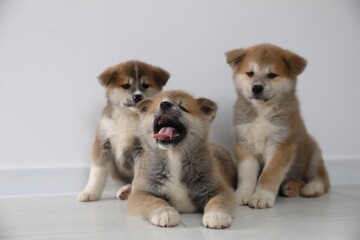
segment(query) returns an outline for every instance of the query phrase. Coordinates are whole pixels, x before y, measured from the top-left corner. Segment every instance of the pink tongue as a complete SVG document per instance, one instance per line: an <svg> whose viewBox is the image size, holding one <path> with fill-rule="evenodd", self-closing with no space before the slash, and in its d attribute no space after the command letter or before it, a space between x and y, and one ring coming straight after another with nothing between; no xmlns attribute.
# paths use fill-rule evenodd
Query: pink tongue
<svg viewBox="0 0 360 240"><path fill-rule="evenodd" d="M171 140L173 138L173 134L175 130L175 128L171 127L163 127L163 129L162 127L158 133L153 135L154 140L155 139L164 140Z"/></svg>

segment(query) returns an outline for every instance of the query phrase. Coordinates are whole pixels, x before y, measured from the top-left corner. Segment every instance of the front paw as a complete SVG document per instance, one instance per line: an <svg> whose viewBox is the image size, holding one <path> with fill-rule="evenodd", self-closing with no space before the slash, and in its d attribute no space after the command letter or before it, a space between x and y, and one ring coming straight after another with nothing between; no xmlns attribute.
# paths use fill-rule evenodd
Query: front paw
<svg viewBox="0 0 360 240"><path fill-rule="evenodd" d="M232 221L232 217L227 213L223 212L207 212L209 213L205 213L202 220L203 225L208 228L215 229L221 229L229 227Z"/></svg>
<svg viewBox="0 0 360 240"><path fill-rule="evenodd" d="M259 189L260 190L256 190L256 191L251 198L248 205L249 205L249 207L261 209L265 208L269 208L273 207L275 200L276 195L271 192L265 190Z"/></svg>
<svg viewBox="0 0 360 240"><path fill-rule="evenodd" d="M77 198L78 201L83 202L96 201L100 199L101 195L88 192L83 192L79 194Z"/></svg>
<svg viewBox="0 0 360 240"><path fill-rule="evenodd" d="M251 198L253 192L249 191L239 190L240 191L236 191L236 199L237 203L239 206L246 205L248 204Z"/></svg>
<svg viewBox="0 0 360 240"><path fill-rule="evenodd" d="M156 211L152 216L150 220L150 222L156 226L163 227L172 227L178 225L180 222L180 216L178 212L175 209L171 207L166 207L168 208L162 208Z"/></svg>

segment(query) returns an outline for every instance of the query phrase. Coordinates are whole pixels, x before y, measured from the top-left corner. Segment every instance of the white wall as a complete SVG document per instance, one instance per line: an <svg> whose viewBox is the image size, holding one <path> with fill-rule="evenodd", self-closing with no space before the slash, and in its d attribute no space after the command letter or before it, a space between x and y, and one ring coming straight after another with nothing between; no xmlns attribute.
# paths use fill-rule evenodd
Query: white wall
<svg viewBox="0 0 360 240"><path fill-rule="evenodd" d="M232 111L235 95L230 69L225 62L224 51L264 42L273 43L294 51L309 60L308 67L299 79L298 93L301 99L303 115L310 131L319 141L326 159L360 159L360 73L360 2L355 0L277 1L258 0L250 1L217 0L179 1L153 0L120 1L116 0L101 1L75 0L48 1L44 0L1 0L0 8L0 169L88 166L90 162L90 151L98 118L105 102L103 90L96 80L97 75L108 66L131 59L138 59L164 67L173 75L165 89L185 89L197 96L208 97L218 102L220 109L213 127L212 139L233 149Z"/></svg>

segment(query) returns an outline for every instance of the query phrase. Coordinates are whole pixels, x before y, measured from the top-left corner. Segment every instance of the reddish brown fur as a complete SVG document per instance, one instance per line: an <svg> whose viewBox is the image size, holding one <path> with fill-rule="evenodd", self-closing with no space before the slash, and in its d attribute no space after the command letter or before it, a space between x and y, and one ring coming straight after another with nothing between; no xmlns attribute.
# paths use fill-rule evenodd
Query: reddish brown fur
<svg viewBox="0 0 360 240"><path fill-rule="evenodd" d="M127 77L131 77L136 78L135 74L146 76L148 77L148 81L156 87L160 89L165 85L170 76L168 72L167 72L161 68L142 62L133 60L135 61L129 61L110 67L98 76L99 81L103 86L108 87L106 86L113 87L120 87L127 82ZM138 68L138 73L135 73L134 68L135 70L135 64Z"/></svg>
<svg viewBox="0 0 360 240"><path fill-rule="evenodd" d="M127 83L127 78L130 77L135 78L136 73L134 72L135 64L139 69L139 75L147 76L147 84L161 91L163 86L166 84L170 76L168 72L159 67L142 62L140 61L134 60L132 61L128 61L108 68L101 73L98 77L99 83L106 88L107 95L112 89L116 88L121 90L125 92L127 90L122 88L122 84L123 85ZM102 148L102 144L97 133L94 144L93 149L93 157L95 163L102 165L103 158L100 157L101 150ZM103 112L103 116L110 116L115 108L108 102L107 106L105 107ZM117 175L117 170L113 174ZM136 113L133 114L136 115Z"/></svg>
<svg viewBox="0 0 360 240"><path fill-rule="evenodd" d="M306 64L306 60L296 54L273 45L265 44L261 44L245 49L238 49L230 51L226 53L227 61L233 69L235 79L237 75L242 74L244 81L252 81L252 77L246 77L247 72L252 71L248 63L255 62L261 68L264 66L273 66L272 71L279 76L268 81L272 81L272 84L283 84L284 79L292 80L293 88L287 92L284 98L280 98L276 100L272 100L256 105L247 100L246 96L242 96L242 92L238 91L240 95L236 104L235 111L239 111L235 118L235 123L239 121L237 116L248 109L254 106L255 111L267 111L271 112L282 111L283 113L279 115L275 115L266 121L279 121L282 126L286 128L287 136L276 147L270 159L263 160L264 152L260 154L260 165L263 169L257 182L255 193L251 199L245 199L242 203L249 203L253 207L272 207L271 201L264 205L259 202L264 200L255 195L262 190L276 194L280 187L280 185L283 181L283 193L287 196L296 196L300 194L305 197L312 197L321 195L327 192L330 186L328 177L321 154L316 142L308 133L300 114L299 105L295 91L296 81L297 77L305 68ZM240 167L242 162L248 161L249 157L254 155L251 149L242 143L249 136L243 135L237 135L237 146L236 148L238 161ZM315 179L320 179L324 189L323 191L305 189L307 184ZM242 126L240 121L235 126ZM287 188L290 186L291 189L290 193ZM318 163L313 166L312 162Z"/></svg>
<svg viewBox="0 0 360 240"><path fill-rule="evenodd" d="M247 72L248 65L239 63L244 62L248 62L254 60L260 65L268 65L270 64L275 66L275 72L290 78L294 78L298 75L302 73L306 66L306 60L299 56L288 51L273 45L265 44L261 44L245 49L238 49L230 51L226 53L227 61L233 68L235 74L239 72Z"/></svg>
<svg viewBox="0 0 360 240"><path fill-rule="evenodd" d="M180 103L186 107L191 114L198 118L202 119L204 121L206 115L204 115L204 109L199 108L199 103L203 102L201 101L207 101L203 98L195 99L188 94L182 91L175 90L173 91L162 92L156 95L158 96L151 101L153 101L148 110L148 112L154 112L156 108L165 97L171 100L172 101L181 101L178 103ZM209 113L213 114L211 117L211 121L215 118L217 107L215 104L209 105L209 104L206 106L210 108L211 112L209 110Z"/></svg>
<svg viewBox="0 0 360 240"><path fill-rule="evenodd" d="M128 61L108 68L99 75L98 79L101 85L106 88L107 104L103 111L96 135L92 153L93 159L88 183L83 191L78 197L78 201L93 201L99 199L103 190L107 178L110 173L116 183L122 185L131 183L133 176L133 169L134 159L140 148L137 144L137 130L138 116L137 112L131 109L143 98L150 97L158 93L167 82L170 74L162 68L139 61ZM129 188L125 188L123 194L119 188L120 194L119 196L123 198L128 195ZM140 95L140 98L134 98Z"/></svg>

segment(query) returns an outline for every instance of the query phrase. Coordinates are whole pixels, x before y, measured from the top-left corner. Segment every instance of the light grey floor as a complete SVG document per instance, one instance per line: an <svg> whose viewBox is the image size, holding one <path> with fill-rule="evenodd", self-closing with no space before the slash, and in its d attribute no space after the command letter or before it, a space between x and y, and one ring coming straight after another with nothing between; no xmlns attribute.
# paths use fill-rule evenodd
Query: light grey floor
<svg viewBox="0 0 360 240"><path fill-rule="evenodd" d="M232 225L228 230L212 230L201 227L201 214L181 214L181 224L175 228L159 228L151 225L147 222L127 215L126 210L126 202L108 197L92 203L80 203L75 200L75 196L49 196L13 198L0 198L0 239L38 240L49 239L73 240L82 239L90 240L95 239L103 240L120 239L139 239L146 240L155 239L159 240L166 239L174 240L179 239L210 239L224 240L235 239L239 240L244 239L284 239L288 240L295 239L330 239L343 240L360 239L360 185L333 187L330 193L325 196L313 199L297 198L278 198L275 205L272 209L256 210L245 207L239 207Z"/></svg>

